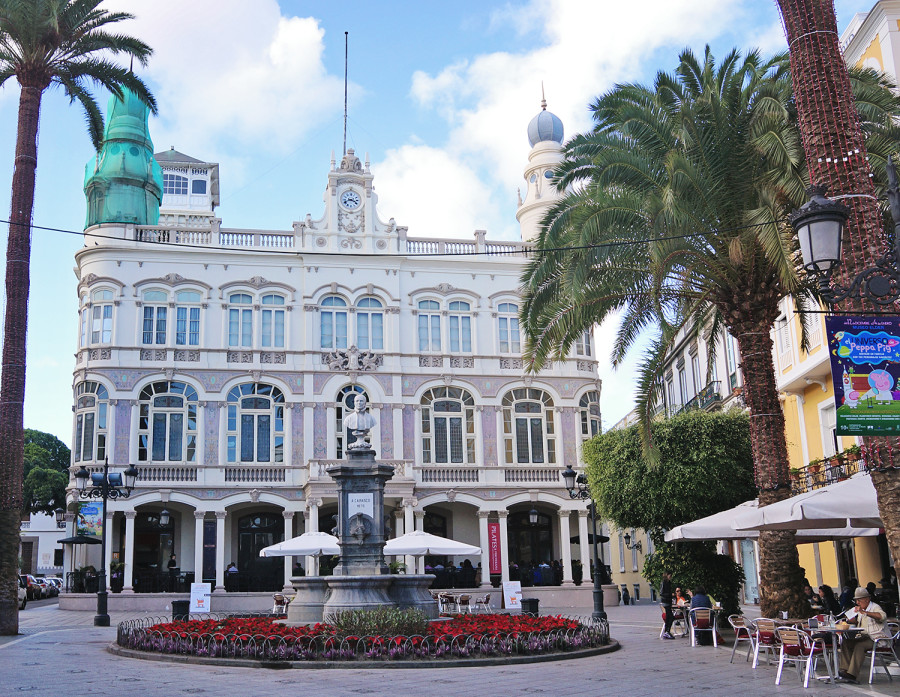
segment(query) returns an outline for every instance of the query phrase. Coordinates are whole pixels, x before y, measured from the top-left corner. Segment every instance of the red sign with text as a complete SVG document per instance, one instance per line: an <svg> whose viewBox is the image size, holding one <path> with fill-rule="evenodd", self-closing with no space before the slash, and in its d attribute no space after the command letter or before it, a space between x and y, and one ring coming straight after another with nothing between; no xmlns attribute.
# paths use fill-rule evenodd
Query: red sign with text
<svg viewBox="0 0 900 697"><path fill-rule="evenodd" d="M489 573L494 574L501 574L500 527L499 523L488 523L489 559Z"/></svg>

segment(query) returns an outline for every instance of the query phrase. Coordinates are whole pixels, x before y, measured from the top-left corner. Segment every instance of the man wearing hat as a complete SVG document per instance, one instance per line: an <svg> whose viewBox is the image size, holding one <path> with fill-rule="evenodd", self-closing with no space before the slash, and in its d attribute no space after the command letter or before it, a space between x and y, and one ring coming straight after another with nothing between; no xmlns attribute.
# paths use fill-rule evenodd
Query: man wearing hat
<svg viewBox="0 0 900 697"><path fill-rule="evenodd" d="M856 678L865 658L866 652L872 648L876 639L885 637L884 624L886 615L882 608L872 600L868 591L864 588L858 587L854 594L854 601L857 614L850 622L858 624L863 630L854 636L845 636L841 648L840 670L839 676L848 682L856 682Z"/></svg>

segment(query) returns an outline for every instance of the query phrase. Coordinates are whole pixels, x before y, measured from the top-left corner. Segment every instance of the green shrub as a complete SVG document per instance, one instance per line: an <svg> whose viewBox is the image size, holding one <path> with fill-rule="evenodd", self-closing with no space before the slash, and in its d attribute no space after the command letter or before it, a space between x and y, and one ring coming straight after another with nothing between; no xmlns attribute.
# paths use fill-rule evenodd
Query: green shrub
<svg viewBox="0 0 900 697"><path fill-rule="evenodd" d="M335 613L325 618L325 622L334 627L338 637L353 636L404 636L423 635L427 633L428 620L421 611L414 609L379 608L374 610L351 610Z"/></svg>

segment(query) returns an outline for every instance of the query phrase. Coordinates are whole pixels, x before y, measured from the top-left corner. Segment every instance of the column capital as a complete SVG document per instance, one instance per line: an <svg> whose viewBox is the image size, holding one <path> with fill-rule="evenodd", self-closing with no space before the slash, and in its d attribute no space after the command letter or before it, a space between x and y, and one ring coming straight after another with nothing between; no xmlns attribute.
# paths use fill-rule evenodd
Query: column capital
<svg viewBox="0 0 900 697"><path fill-rule="evenodd" d="M393 513L394 518L398 520L403 519L404 515L404 511L403 510L395 509Z"/></svg>
<svg viewBox="0 0 900 697"><path fill-rule="evenodd" d="M401 502L404 507L415 507L418 503L417 497L412 497L410 498L403 498Z"/></svg>
<svg viewBox="0 0 900 697"><path fill-rule="evenodd" d="M322 505L323 501L321 498L312 498L307 501L307 508L319 507Z"/></svg>
<svg viewBox="0 0 900 697"><path fill-rule="evenodd" d="M491 512L492 511L480 510L476 512L479 519L484 518L488 518Z"/></svg>
<svg viewBox="0 0 900 697"><path fill-rule="evenodd" d="M558 509L557 514L560 519L564 518L568 519L572 511L568 509Z"/></svg>
<svg viewBox="0 0 900 697"><path fill-rule="evenodd" d="M215 516L217 520L224 520L227 516L227 512L225 511L215 511Z"/></svg>
<svg viewBox="0 0 900 697"><path fill-rule="evenodd" d="M127 510L123 512L126 519L127 520L134 520L136 516L136 511L134 510Z"/></svg>
<svg viewBox="0 0 900 697"><path fill-rule="evenodd" d="M284 510L286 511L282 511L283 518L286 520L292 520L294 517L295 513L294 511L290 511Z"/></svg>
<svg viewBox="0 0 900 697"><path fill-rule="evenodd" d="M207 511L199 510L194 510L193 513L195 520L203 520L205 516L206 512Z"/></svg>
<svg viewBox="0 0 900 697"><path fill-rule="evenodd" d="M589 515L589 511L586 509L578 509L577 511L579 518L587 518Z"/></svg>
<svg viewBox="0 0 900 697"><path fill-rule="evenodd" d="M500 510L496 512L499 518L503 519L507 518L509 514L509 510Z"/></svg>
<svg viewBox="0 0 900 697"><path fill-rule="evenodd" d="M414 513L415 517L419 519L423 519L425 514L425 510L415 510Z"/></svg>

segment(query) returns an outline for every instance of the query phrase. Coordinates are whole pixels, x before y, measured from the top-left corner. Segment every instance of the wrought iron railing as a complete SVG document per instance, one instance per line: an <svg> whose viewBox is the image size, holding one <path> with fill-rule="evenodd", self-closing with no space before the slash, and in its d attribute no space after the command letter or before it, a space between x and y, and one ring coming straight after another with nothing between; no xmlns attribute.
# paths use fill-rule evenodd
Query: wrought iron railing
<svg viewBox="0 0 900 697"><path fill-rule="evenodd" d="M791 473L791 490L794 495L819 488L833 483L844 480L857 473L866 470L866 466L863 460L851 460L847 458L834 457L820 464L810 464L804 467L793 469Z"/></svg>

